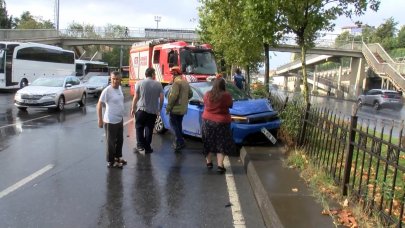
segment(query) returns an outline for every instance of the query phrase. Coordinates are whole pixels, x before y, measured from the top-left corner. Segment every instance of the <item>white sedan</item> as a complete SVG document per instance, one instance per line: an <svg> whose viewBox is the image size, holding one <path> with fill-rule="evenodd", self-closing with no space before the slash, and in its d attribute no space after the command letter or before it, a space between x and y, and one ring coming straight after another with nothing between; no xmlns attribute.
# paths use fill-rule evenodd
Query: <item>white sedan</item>
<svg viewBox="0 0 405 228"><path fill-rule="evenodd" d="M60 77L54 76L56 77L45 77L39 78L34 81L28 86L21 89L16 92L14 100L14 104L21 110L25 110L29 107L48 108L55 109L59 111L64 110L64 105L73 103L77 102L82 108L86 103L86 89L77 77L73 76L64 76Z"/></svg>

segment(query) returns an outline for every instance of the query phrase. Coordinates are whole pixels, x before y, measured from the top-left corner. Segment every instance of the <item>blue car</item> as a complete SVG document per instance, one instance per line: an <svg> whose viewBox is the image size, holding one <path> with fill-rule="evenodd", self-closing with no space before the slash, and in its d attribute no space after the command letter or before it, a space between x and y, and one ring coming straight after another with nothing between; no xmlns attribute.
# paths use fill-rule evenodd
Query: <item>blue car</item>
<svg viewBox="0 0 405 228"><path fill-rule="evenodd" d="M230 110L232 120L231 127L235 144L243 144L247 143L269 141L264 136L261 130L265 128L275 136L281 124L277 111L273 110L272 106L267 99L252 99L245 93L232 84L227 82L226 87L227 91L232 95L233 101L233 106ZM183 134L201 138L202 113L204 108L203 99L204 94L212 88L212 82L199 82L195 83L190 83L191 88L194 96L189 101L188 110L183 119ZM158 133L163 133L170 128L169 116L165 112L168 100L167 100L170 84L164 88L164 102L160 117L157 118L155 125L155 131Z"/></svg>

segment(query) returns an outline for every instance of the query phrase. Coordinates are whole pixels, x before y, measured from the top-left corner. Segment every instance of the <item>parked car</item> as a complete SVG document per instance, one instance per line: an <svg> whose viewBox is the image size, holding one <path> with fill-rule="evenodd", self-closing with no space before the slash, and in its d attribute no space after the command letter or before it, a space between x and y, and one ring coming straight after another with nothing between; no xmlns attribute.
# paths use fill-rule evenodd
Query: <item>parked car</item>
<svg viewBox="0 0 405 228"><path fill-rule="evenodd" d="M93 95L96 97L98 97L100 95L104 88L106 88L110 83L110 76L104 76L94 75L90 77L87 82L83 83L83 84L86 88L87 95Z"/></svg>
<svg viewBox="0 0 405 228"><path fill-rule="evenodd" d="M85 88L78 78L75 76L63 76L59 77L55 76L56 77L45 77L39 78L34 81L29 85L21 89L16 92L14 100L14 104L21 110L25 110L29 107L46 108L56 109L56 110L60 111L64 110L65 104L70 104L76 102L82 107L86 104L86 93Z"/></svg>
<svg viewBox="0 0 405 228"><path fill-rule="evenodd" d="M233 106L230 110L230 112L232 119L231 127L235 143L242 144L249 142L261 140L267 140L261 132L261 128L265 128L275 136L276 135L281 123L277 111L273 110L272 106L267 99L252 99L245 93L231 83L226 84L227 91L231 93L233 100ZM183 117L183 133L190 136L201 137L202 112L204 107L203 100L204 94L212 88L212 82L197 82L195 83L190 83L193 95L189 102L187 114ZM169 116L166 114L165 109L168 101L167 99L169 90L171 85L167 85L164 90L164 99L163 108L155 124L155 129L157 133L163 133L166 129L170 129Z"/></svg>
<svg viewBox="0 0 405 228"><path fill-rule="evenodd" d="M387 108L391 109L400 110L403 106L403 101L402 97L401 92L396 91L392 90L374 89L370 90L364 94L359 96L358 99L358 106L360 107L364 105L371 106L376 110Z"/></svg>

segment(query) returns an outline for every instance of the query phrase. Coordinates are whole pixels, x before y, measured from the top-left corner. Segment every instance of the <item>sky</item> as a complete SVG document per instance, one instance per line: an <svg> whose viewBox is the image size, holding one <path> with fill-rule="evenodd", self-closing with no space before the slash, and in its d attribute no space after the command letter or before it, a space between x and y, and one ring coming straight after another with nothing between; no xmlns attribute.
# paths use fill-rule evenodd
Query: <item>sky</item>
<svg viewBox="0 0 405 228"><path fill-rule="evenodd" d="M96 26L103 27L108 24L125 26L130 29L141 28L160 28L183 29L195 29L198 25L198 0L92 0L60 0L59 23L60 29L64 29L74 22L81 24L88 24ZM354 22L359 20L366 24L377 27L387 19L391 17L400 25L405 25L405 0L381 0L380 10L376 12L369 10L362 16L352 20L342 17L338 18L335 22L336 26L335 33L340 33L340 27L354 25ZM33 16L55 22L55 10L56 0L5 0L8 14L19 18L24 11L29 11ZM273 69L288 62L291 55L290 53L271 52L270 68ZM155 22L155 16L161 17L159 22Z"/></svg>

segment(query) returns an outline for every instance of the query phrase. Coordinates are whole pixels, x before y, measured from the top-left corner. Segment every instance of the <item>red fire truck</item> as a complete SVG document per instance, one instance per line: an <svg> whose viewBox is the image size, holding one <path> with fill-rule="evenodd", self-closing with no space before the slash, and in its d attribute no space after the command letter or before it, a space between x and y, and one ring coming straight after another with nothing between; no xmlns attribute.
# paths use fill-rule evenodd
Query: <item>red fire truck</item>
<svg viewBox="0 0 405 228"><path fill-rule="evenodd" d="M156 80L161 82L164 86L172 81L172 75L170 72L170 68L174 66L180 67L184 77L190 81L205 81L208 77L213 76L217 73L217 68L215 58L211 46L207 44L197 46L189 44L183 41L178 41L162 39L136 43L131 46L129 61L129 82L131 95L134 95L134 88L137 81L145 78L145 70L149 67L153 67L156 71Z"/></svg>

